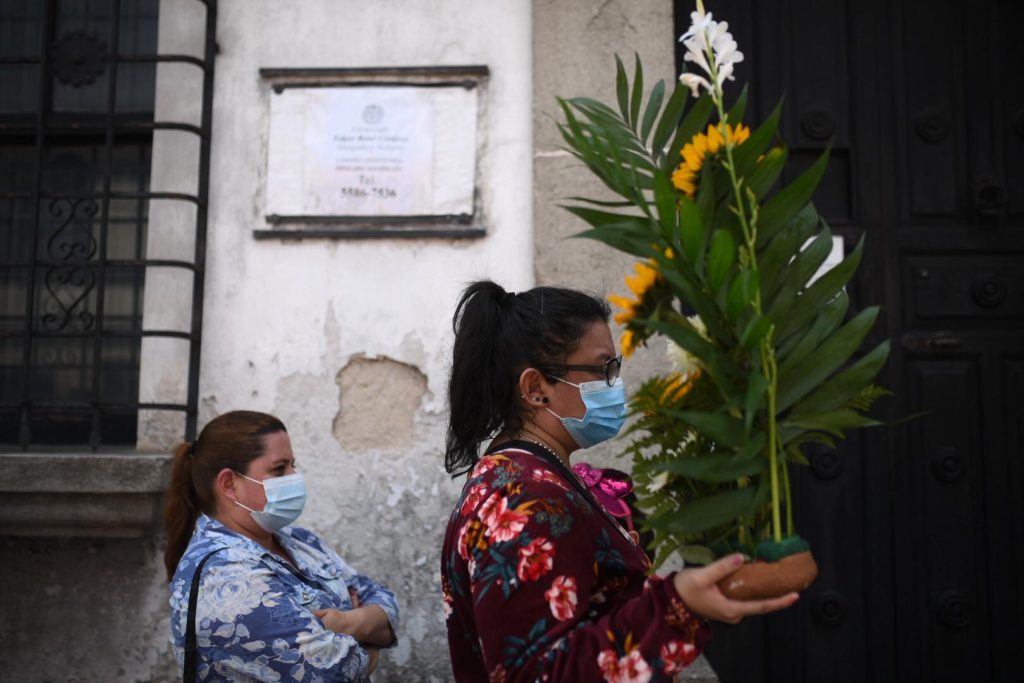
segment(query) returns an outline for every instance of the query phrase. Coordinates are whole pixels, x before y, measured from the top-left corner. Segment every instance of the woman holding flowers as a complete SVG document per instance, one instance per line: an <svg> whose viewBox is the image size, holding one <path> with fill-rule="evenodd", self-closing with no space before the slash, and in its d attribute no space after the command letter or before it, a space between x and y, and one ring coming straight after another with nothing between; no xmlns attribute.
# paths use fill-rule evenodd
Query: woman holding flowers
<svg viewBox="0 0 1024 683"><path fill-rule="evenodd" d="M517 294L482 280L467 287L456 308L454 356L449 388L451 413L446 446L446 470L469 475L449 521L442 553L442 586L453 671L456 680L667 681L696 658L708 636L707 618L735 623L747 615L767 613L793 604L795 593L771 600L739 602L726 599L715 584L740 566L743 557L734 554L708 566L654 577L647 555L597 501L570 468L571 454L616 436L625 418L625 396L605 302L569 289L541 287ZM482 457L479 446L491 440Z"/></svg>

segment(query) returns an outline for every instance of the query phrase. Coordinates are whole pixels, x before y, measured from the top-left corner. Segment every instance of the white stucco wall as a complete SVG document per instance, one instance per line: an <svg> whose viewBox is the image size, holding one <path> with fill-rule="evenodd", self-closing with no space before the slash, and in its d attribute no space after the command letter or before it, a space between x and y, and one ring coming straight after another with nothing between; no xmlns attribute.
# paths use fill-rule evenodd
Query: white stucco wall
<svg viewBox="0 0 1024 683"><path fill-rule="evenodd" d="M554 95L610 95L613 52L640 50L652 76L671 78L671 4L666 0L561 2L550 0L219 0L206 284L200 380L200 427L218 413L241 408L274 412L286 422L311 495L301 523L318 532L356 568L390 585L400 599L403 616L399 647L383 655L374 681L448 681L450 673L439 585L439 547L457 489L442 469L452 309L462 286L485 275L516 291L540 282L588 288L601 294L619 290L630 259L612 257L598 245L567 239L583 226L554 204L566 196L594 192L594 184L558 148ZM486 237L472 240L256 240L252 231L269 227L263 216L270 88L259 68L467 65L486 64L492 72L483 93L477 178ZM179 676L170 654L166 588L159 536L145 539L1 539L0 682L16 670L23 680L174 681ZM184 356L154 344L145 346L140 390L143 399L157 400L185 389ZM181 135L158 133L154 140L153 190L192 187L195 151L177 146ZM189 213L154 200L151 209L151 257L189 257ZM158 118L194 118L195 76L182 67L162 65L158 71ZM161 51L195 52L201 48L201 6L192 0L162 0L161 7L181 12L173 25L161 17ZM159 288L160 275L147 276L146 319L186 327L179 313L191 309L188 288ZM178 420L142 414L139 447L154 449L181 431ZM662 353L652 350L632 360L628 380L657 367ZM611 443L586 456L596 463L625 467Z"/></svg>
<svg viewBox="0 0 1024 683"><path fill-rule="evenodd" d="M531 174L531 43L529 3L518 1L441 0L430 2L309 0L304 2L234 1L221 3L215 87L208 262L200 388L200 424L226 409L248 408L276 413L288 425L298 458L310 481L310 500L301 522L323 535L352 565L392 586L401 601L404 622L398 648L384 655L377 680L447 680L449 676L438 576L440 543L457 488L441 470L446 386L452 313L459 290L470 280L486 275L516 290L532 285ZM473 240L285 241L253 239L252 230L267 228L264 217L265 166L270 88L257 74L260 67L416 66L485 63L491 71L481 108L484 117L478 173L486 237ZM361 357L392 359L398 363L362 363ZM342 372L356 358L361 370ZM340 415L342 404L355 415Z"/></svg>
<svg viewBox="0 0 1024 683"><path fill-rule="evenodd" d="M400 645L383 654L374 681L448 681L450 673L439 581L440 546L457 487L442 470L451 316L459 291L471 280L487 275L517 291L533 285L531 71L530 3L523 0L220 0L218 17L205 296L200 381L200 427L215 415L235 408L274 412L288 425L297 457L308 478L310 499L300 523L316 531L357 569L391 586L401 602ZM477 175L482 239L258 241L252 231L266 228L264 198L270 85L258 75L261 67L338 67L469 65L486 64L491 74L482 91ZM170 652L167 588L161 565L161 537L139 539L0 539L0 679L70 681L180 681ZM143 401L178 394L187 386L181 351L146 343L140 388ZM195 156L174 133L157 133L154 143L154 190L190 187L195 183ZM154 271L147 274L146 314L147 323L187 328L190 288ZM161 50L194 52L201 45L202 5L191 0L162 0ZM189 257L191 215L154 200L151 207L151 257ZM188 118L197 80L184 67L158 69L158 119ZM162 451L181 428L175 421L145 413L140 420L140 448Z"/></svg>

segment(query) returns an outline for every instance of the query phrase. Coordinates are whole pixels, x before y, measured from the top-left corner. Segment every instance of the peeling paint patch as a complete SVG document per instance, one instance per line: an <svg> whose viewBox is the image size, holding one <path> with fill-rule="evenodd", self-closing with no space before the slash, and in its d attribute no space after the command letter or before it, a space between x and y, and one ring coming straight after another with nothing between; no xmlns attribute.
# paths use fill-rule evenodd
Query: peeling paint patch
<svg viewBox="0 0 1024 683"><path fill-rule="evenodd" d="M340 408L333 425L333 436L345 450L351 452L365 452L373 450L398 450L408 447L413 441L415 417L427 390L427 378L417 367L385 357L371 359L359 356L352 359L338 374L336 380L340 390Z"/></svg>

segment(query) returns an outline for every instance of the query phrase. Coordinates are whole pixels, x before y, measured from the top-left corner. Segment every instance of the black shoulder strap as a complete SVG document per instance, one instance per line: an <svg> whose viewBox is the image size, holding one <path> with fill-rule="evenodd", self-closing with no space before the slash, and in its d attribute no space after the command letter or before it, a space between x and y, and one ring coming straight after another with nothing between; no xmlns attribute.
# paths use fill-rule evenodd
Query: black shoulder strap
<svg viewBox="0 0 1024 683"><path fill-rule="evenodd" d="M222 548L218 548L205 555L197 566L192 580L189 599L184 647L184 658L183 679L184 683L194 683L196 674L196 628L195 624L198 598L198 591L200 583L202 570L208 559Z"/></svg>

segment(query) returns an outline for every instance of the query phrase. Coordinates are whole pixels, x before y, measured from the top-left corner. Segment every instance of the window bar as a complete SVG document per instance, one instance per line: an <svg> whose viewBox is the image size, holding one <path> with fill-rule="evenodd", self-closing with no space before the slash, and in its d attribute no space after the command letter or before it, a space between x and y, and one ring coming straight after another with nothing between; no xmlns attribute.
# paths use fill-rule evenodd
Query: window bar
<svg viewBox="0 0 1024 683"><path fill-rule="evenodd" d="M101 439L102 410L100 406L101 390L104 316L106 283L107 236L108 238L111 183L113 172L114 118L116 106L120 20L120 0L112 0L111 13L110 70L106 115L105 146L106 162L104 172L100 219L100 236L98 248L97 290L93 356L93 422L88 443L94 452L98 449Z"/></svg>
<svg viewBox="0 0 1024 683"><path fill-rule="evenodd" d="M199 199L197 207L193 292L193 311L191 323L192 337L189 358L189 370L185 440L192 441L196 437L197 417L203 300L205 274L206 240L210 167L210 152L212 117L214 62L217 51L216 34L217 0L201 0L206 6L207 11L205 45L203 65L203 108L201 126L204 134L200 139L200 165L197 192Z"/></svg>
<svg viewBox="0 0 1024 683"><path fill-rule="evenodd" d="M23 451L27 451L32 439L30 420L32 350L32 337L35 315L36 263L38 248L43 161L44 137L44 120L50 90L49 73L49 43L55 9L54 0L49 1L43 11L43 19L40 36L40 46L38 106L36 116L36 141L32 212L33 217L31 245L26 286L26 308L23 343L23 402L21 408L21 422L19 430L19 444Z"/></svg>

